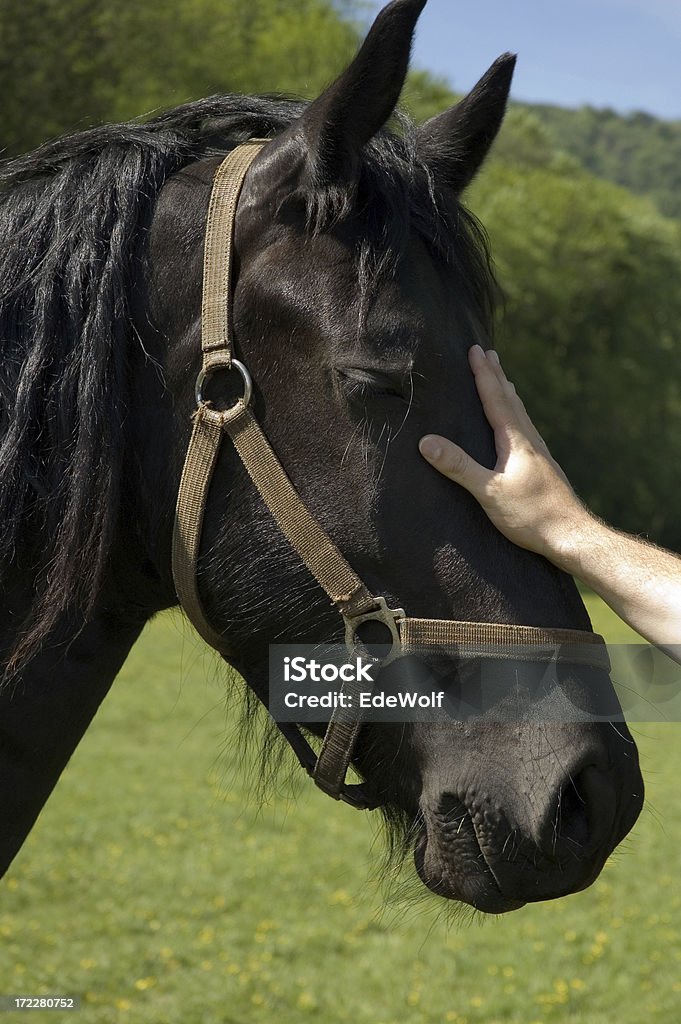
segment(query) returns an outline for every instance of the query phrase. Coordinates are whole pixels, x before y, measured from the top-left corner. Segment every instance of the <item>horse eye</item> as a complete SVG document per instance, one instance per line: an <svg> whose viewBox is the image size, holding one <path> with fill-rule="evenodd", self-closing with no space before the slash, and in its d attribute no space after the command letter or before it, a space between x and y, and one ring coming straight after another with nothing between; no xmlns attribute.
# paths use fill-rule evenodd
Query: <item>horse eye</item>
<svg viewBox="0 0 681 1024"><path fill-rule="evenodd" d="M365 372L339 371L339 378L343 394L347 401L352 403L366 405L378 399L388 399L408 402L409 398L400 383L388 379L371 376Z"/></svg>
<svg viewBox="0 0 681 1024"><path fill-rule="evenodd" d="M360 400L368 402L373 399L384 398L394 398L404 401L405 397L401 391L395 388L386 387L379 385L374 386L362 383L358 383L348 388L348 398L351 400Z"/></svg>

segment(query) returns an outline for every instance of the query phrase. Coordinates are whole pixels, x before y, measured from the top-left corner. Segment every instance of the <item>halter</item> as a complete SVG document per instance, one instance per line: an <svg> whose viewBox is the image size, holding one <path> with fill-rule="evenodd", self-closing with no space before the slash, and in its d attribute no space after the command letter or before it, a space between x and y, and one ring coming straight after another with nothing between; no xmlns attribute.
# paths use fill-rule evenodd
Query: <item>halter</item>
<svg viewBox="0 0 681 1024"><path fill-rule="evenodd" d="M239 197L247 171L266 141L255 139L234 149L216 169L207 221L204 258L202 317L202 364L196 385L196 410L177 500L172 553L172 570L179 602L202 638L217 651L226 653L225 639L209 622L200 597L197 572L204 515L214 470L225 434L229 437L251 479L282 533L328 596L344 621L346 646L351 653L357 649L357 630L366 622L380 622L389 630L392 646L383 664L408 652L429 648L452 648L458 657L559 661L593 666L609 671L610 665L603 637L587 631L408 617L403 609L390 609L384 597L372 594L298 495L250 408L253 386L247 367L233 356L232 281L235 218ZM295 724L277 723L306 771L323 791L360 809L377 807L365 784L349 785L345 780L362 723L356 710L334 709L318 756ZM207 381L218 372L235 372L242 377L243 395L227 410L214 409L202 394ZM343 691L353 698L346 703L357 709L360 684L344 683ZM529 644L552 650L535 650L529 658L521 649Z"/></svg>

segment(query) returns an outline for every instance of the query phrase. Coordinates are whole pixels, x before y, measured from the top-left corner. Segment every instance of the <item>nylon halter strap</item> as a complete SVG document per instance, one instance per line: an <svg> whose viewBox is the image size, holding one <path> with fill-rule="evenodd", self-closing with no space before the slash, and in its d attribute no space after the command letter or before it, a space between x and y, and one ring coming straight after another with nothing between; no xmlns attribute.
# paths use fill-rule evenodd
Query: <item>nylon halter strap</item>
<svg viewBox="0 0 681 1024"><path fill-rule="evenodd" d="M255 139L234 149L219 166L214 179L207 221L204 258L202 317L202 364L196 386L196 410L177 500L172 552L172 570L179 603L201 636L218 652L227 653L226 639L209 621L200 596L198 569L204 515L211 483L222 442L227 434L276 524L342 616L348 650L355 650L357 628L367 621L381 621L389 630L393 645L384 663L402 654L434 646L450 649L459 657L519 658L546 662L555 657L564 662L586 664L609 670L610 663L602 636L577 630L409 618L402 609L389 609L385 598L371 593L300 498L251 411L252 383L248 369L233 356L232 272L236 210L246 173L266 141ZM347 682L342 689L354 699L345 702L355 710L334 709L318 757L296 725L277 723L307 772L325 793L363 809L376 806L365 784L348 785L345 778L362 724L357 713L360 685ZM202 396L205 383L218 371L235 371L241 375L245 392L230 409L217 410Z"/></svg>

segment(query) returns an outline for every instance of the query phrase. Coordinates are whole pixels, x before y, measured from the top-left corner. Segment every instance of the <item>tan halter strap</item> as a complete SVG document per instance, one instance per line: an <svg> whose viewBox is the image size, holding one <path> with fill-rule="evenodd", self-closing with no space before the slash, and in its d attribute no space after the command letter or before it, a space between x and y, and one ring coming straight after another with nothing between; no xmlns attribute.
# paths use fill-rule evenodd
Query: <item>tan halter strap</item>
<svg viewBox="0 0 681 1024"><path fill-rule="evenodd" d="M205 244L202 313L202 363L196 385L196 410L178 495L172 547L172 569L177 595L183 609L205 641L221 653L227 653L226 641L209 620L200 597L198 568L204 515L221 443L228 435L249 475L280 530L343 617L348 650L356 648L356 630L366 621L380 621L391 631L392 647L386 662L403 653L434 646L446 648L459 657L494 658L548 661L554 658L609 670L610 663L603 639L594 633L512 625L408 618L402 609L389 609L383 596L373 596L301 499L251 411L252 381L247 367L233 356L232 273L236 211L246 173L266 141L254 139L230 152L216 172L209 206ZM365 785L349 785L344 781L362 724L357 713L335 708L318 757L296 725L278 724L304 767L322 790L359 808L376 806ZM214 372L236 370L242 378L244 393L229 410L216 410L203 396L204 385ZM357 709L359 684L344 684L344 692L355 698L348 702Z"/></svg>
<svg viewBox="0 0 681 1024"><path fill-rule="evenodd" d="M198 591L197 566L203 519L210 483L224 433L229 435L246 469L282 532L343 616L351 620L372 612L378 603L301 500L249 408L253 385L247 368L233 357L231 314L231 275L236 208L247 170L265 143L258 140L239 146L222 163L216 173L208 214L205 245L202 314L202 367L196 386L197 411L178 496L173 547L173 574L180 603L205 640L220 651L225 643L207 619ZM241 374L245 394L227 411L217 411L203 400L203 386L215 371L235 369Z"/></svg>

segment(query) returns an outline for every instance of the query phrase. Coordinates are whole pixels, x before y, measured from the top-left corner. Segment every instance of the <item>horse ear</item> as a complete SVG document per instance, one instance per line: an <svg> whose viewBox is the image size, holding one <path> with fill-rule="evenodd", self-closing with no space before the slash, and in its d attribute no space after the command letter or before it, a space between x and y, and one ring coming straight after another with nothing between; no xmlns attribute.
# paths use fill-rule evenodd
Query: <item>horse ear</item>
<svg viewBox="0 0 681 1024"><path fill-rule="evenodd" d="M507 53L498 58L467 96L451 109L429 120L418 131L418 145L420 156L431 169L438 184L453 189L456 195L463 191L476 175L499 131L506 110L516 59L515 55Z"/></svg>
<svg viewBox="0 0 681 1024"><path fill-rule="evenodd" d="M308 108L297 124L304 136L316 184L352 179L360 150L387 121L395 109L407 74L413 36L417 20L427 0L393 0L379 14L358 54L344 73L321 95Z"/></svg>

